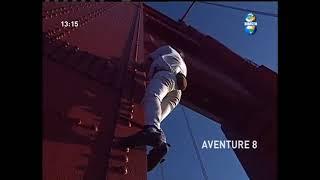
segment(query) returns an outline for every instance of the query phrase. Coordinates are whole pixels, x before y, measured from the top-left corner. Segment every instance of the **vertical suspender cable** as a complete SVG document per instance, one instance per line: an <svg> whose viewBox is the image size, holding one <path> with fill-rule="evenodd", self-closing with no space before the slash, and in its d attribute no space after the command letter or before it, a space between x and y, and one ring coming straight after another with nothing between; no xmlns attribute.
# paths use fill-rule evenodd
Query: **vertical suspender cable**
<svg viewBox="0 0 320 180"><path fill-rule="evenodd" d="M199 150L196 144L196 142L194 136L192 132L191 127L190 125L184 109L181 105L181 108L183 112L187 125L189 133L191 137L193 144L194 147L196 152L197 157L200 163L201 168L203 176L205 180L208 180L208 176L205 169L203 162L200 156Z"/></svg>
<svg viewBox="0 0 320 180"><path fill-rule="evenodd" d="M161 162L160 166L161 174L161 179L164 180L164 175L163 164Z"/></svg>

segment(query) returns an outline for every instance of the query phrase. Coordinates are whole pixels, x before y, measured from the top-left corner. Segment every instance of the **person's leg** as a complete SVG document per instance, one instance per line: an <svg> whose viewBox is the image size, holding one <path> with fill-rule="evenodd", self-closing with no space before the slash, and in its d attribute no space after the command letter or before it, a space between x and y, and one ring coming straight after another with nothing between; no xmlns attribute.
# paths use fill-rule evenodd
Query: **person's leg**
<svg viewBox="0 0 320 180"><path fill-rule="evenodd" d="M143 145L158 146L159 144L166 143L166 139L164 134L160 127L161 117L162 116L161 103L165 96L173 89L174 81L171 77L172 75L166 72L162 73L157 73L154 77L150 82L146 90L145 95L143 100L144 114L145 122L146 124L143 130L133 135L120 139L120 146L130 147L133 148L133 147Z"/></svg>
<svg viewBox="0 0 320 180"><path fill-rule="evenodd" d="M162 141L162 143L156 146L148 153L147 158L147 170L150 171L154 169L163 159L169 150L169 144L167 144L165 135L163 131L161 129L161 133L160 137ZM162 115L161 113L160 123L167 117L178 104L180 102L181 96L181 91L179 90L173 90L168 93L163 99L161 103L161 109Z"/></svg>
<svg viewBox="0 0 320 180"><path fill-rule="evenodd" d="M163 98L163 99L161 103L161 109L162 113L160 122L164 120L169 114L179 103L181 98L181 94L182 94L180 90L174 90L170 92Z"/></svg>
<svg viewBox="0 0 320 180"><path fill-rule="evenodd" d="M161 105L164 99L168 94L170 92L171 92L174 87L174 80L172 80L169 74L165 72L163 73L159 72L151 81L146 89L145 95L143 99L144 115L146 125L153 125L155 126L159 129L161 129L160 124L163 118L162 117L163 114L162 109L162 105ZM168 98L164 101L167 102L171 102L167 100ZM165 109L167 113L167 108L165 108ZM170 98L172 98L171 95Z"/></svg>
<svg viewBox="0 0 320 180"><path fill-rule="evenodd" d="M157 127L160 132L161 133L159 137L162 142L166 142L166 137L160 126L161 123L178 104L180 102L181 96L181 91L179 90L173 90L175 85L174 80L171 79L169 82L163 81L169 91L165 96L166 97L163 97L161 102L159 101L157 102L157 113L156 118L153 118L157 121L155 121L146 116L146 120L152 120L150 121L146 121L148 125L153 125ZM145 106L145 110L150 110L152 106L148 105L150 106ZM160 103L160 108L159 110L159 105L158 103ZM147 111L150 113L152 113L152 111Z"/></svg>
<svg viewBox="0 0 320 180"><path fill-rule="evenodd" d="M181 91L179 90L174 90L170 92L162 99L161 106L161 116L158 118L160 119L159 124L161 123L178 104L180 101L181 95ZM160 142L162 142L166 143L166 137L162 129L159 129L160 134L158 136Z"/></svg>

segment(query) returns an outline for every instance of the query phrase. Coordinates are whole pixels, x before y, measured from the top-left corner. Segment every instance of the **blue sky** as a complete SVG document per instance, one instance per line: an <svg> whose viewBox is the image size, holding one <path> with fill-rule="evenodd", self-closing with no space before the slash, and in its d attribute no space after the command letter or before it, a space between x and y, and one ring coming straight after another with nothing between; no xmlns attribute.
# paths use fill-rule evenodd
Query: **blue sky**
<svg viewBox="0 0 320 180"><path fill-rule="evenodd" d="M201 149L202 144L204 139L213 139L224 140L225 136L222 131L219 124L181 105L179 105L163 122L161 125L166 134L168 141L172 146L166 157L166 161L162 165L165 180L178 180L182 179L191 180L204 180L201 171L200 164L197 158L191 138L187 128L185 117L181 108L184 108L191 126L198 147L200 151L200 155L204 163L207 174L210 180L214 179L223 180L247 180L249 179L233 151L231 150L209 150ZM257 32L251 36L245 33L243 24L246 12L218 7L197 2L192 8L185 19L185 22L203 33L211 36L242 57L248 58L260 65L264 65L276 72L278 71L278 45L278 29L277 18L256 14L258 26ZM192 2L148 2L147 4L175 20L180 19ZM277 14L277 2L218 2L222 4ZM162 180L160 166L148 174L148 180Z"/></svg>

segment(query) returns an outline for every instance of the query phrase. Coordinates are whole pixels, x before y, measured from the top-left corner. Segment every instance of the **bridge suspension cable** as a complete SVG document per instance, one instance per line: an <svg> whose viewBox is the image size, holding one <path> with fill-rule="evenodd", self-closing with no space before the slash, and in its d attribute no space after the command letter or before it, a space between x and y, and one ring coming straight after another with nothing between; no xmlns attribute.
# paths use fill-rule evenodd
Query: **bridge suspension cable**
<svg viewBox="0 0 320 180"><path fill-rule="evenodd" d="M252 10L244 8L242 8L226 5L221 4L217 3L209 2L201 1L197 1L200 3L212 5L221 7L226 8L242 11L247 12L251 12L257 14L268 16L274 17L278 17L278 15L276 14L264 12L260 11Z"/></svg>
<svg viewBox="0 0 320 180"><path fill-rule="evenodd" d="M205 180L208 180L208 176L206 170L204 166L204 164L201 158L198 147L197 145L193 134L192 131L190 124L185 112L184 108L181 105L181 108L183 112L186 122L188 129L188 131L191 137L193 144L194 147L196 152L197 158L199 160L201 169L202 170L202 174Z"/></svg>
<svg viewBox="0 0 320 180"><path fill-rule="evenodd" d="M161 162L160 166L161 174L161 179L164 180L164 173L163 164Z"/></svg>

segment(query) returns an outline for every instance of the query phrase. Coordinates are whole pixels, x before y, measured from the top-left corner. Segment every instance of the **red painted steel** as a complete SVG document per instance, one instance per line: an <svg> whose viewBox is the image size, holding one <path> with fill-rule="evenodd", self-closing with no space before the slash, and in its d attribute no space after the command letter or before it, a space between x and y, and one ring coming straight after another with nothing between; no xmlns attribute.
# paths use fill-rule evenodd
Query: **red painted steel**
<svg viewBox="0 0 320 180"><path fill-rule="evenodd" d="M45 2L43 6L43 124L43 179L93 179L97 180L108 179L146 179L146 153L144 149L130 151L127 157L114 155L112 142L114 135L123 135L137 131L138 127L133 127L129 130L120 123L120 116L123 107L119 100L129 98L123 96L127 90L134 92L135 83L135 75L128 71L127 65L132 56L143 59L142 52L143 45L141 39L143 35L142 29L143 25L137 26L139 14L143 14L140 3L66 3ZM121 160L129 166L128 174L123 176L120 172L114 169L109 162ZM143 121L141 109L137 104L133 111L135 116L134 123L142 125ZM62 27L61 21L73 22L78 21L78 27ZM125 80L132 80L131 84ZM138 40L140 45L137 50ZM137 40L139 30L140 34Z"/></svg>
<svg viewBox="0 0 320 180"><path fill-rule="evenodd" d="M137 63L143 61L143 51L144 53L143 44L143 23L142 4L138 4L137 17L135 23L134 35L133 40L131 44L131 49L130 54L128 58L127 64L125 65L126 69L123 73L123 83L120 85L123 87L121 103L120 108L121 114L127 113L126 115L130 120L131 128L129 125L125 126L117 126L114 133L115 137L124 137L132 134L140 130L143 125L144 125L143 110L140 104L141 98L143 94L145 87L145 81L138 81L140 72L139 72L132 66L134 62ZM147 179L146 166L146 147L140 148L130 149L130 152L126 153L118 149L112 149L111 154L114 156L127 155L130 163L127 163L127 169L128 173L125 177L116 173L108 173L108 179L113 180L123 179L124 180L140 179L142 180ZM111 159L109 162L109 166L114 167L118 167L123 165L125 163ZM128 106L132 106L132 110L125 110Z"/></svg>

